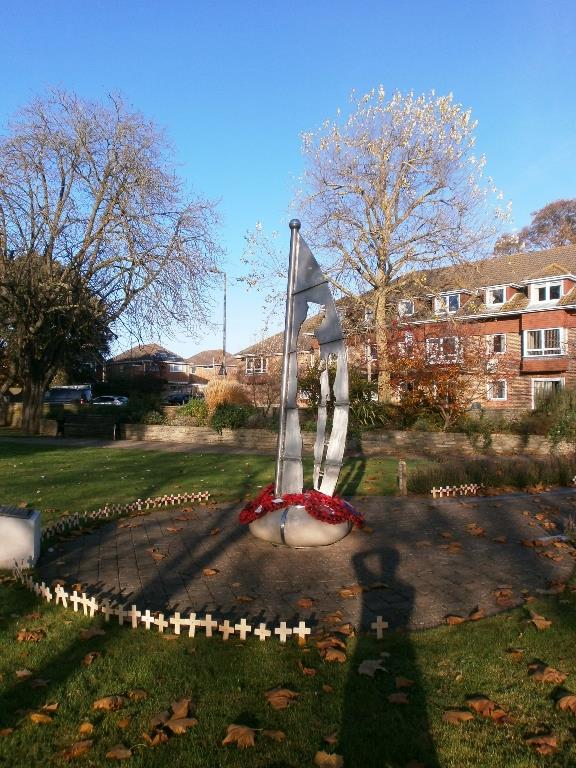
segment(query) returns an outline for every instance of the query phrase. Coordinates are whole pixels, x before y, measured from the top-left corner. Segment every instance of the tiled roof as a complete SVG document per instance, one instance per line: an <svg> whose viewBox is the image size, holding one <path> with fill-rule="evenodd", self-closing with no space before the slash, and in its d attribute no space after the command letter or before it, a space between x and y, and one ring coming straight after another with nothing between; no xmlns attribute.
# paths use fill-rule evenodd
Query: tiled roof
<svg viewBox="0 0 576 768"><path fill-rule="evenodd" d="M555 277L567 274L571 274L571 272L558 263L552 263L541 269L540 269L524 278L526 280L545 279L543 278Z"/></svg>
<svg viewBox="0 0 576 768"><path fill-rule="evenodd" d="M128 350L121 352L106 362L111 363L129 361L137 362L140 361L153 361L157 362L161 361L184 362L182 357L158 344L152 344L138 345Z"/></svg>
<svg viewBox="0 0 576 768"><path fill-rule="evenodd" d="M563 306L572 305L576 304L576 286L573 288L558 301L557 306Z"/></svg>
<svg viewBox="0 0 576 768"><path fill-rule="evenodd" d="M223 352L222 349L213 349L209 350L203 350L186 359L187 363L192 366L196 366L211 367L213 364L219 366L222 361ZM226 366L237 366L237 361L234 355L226 353Z"/></svg>
<svg viewBox="0 0 576 768"><path fill-rule="evenodd" d="M276 354L282 354L283 350L283 346L284 332L279 332L248 347L237 353L237 357L245 357L253 355L260 356L268 356ZM319 326L323 318L322 314L318 313L304 320L298 339L297 347L299 351L305 352L309 350L313 342L310 337L304 334L313 333L315 329Z"/></svg>

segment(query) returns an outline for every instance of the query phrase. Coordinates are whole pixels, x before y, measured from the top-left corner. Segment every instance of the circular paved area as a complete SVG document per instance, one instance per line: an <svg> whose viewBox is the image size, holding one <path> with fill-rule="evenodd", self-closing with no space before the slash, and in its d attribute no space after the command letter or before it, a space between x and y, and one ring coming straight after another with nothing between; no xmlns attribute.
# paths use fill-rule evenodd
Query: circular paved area
<svg viewBox="0 0 576 768"><path fill-rule="evenodd" d="M495 497L446 499L372 497L352 500L365 514L367 527L330 547L297 551L253 539L248 530L237 523L239 505L195 506L184 511L164 510L107 524L91 533L60 542L42 556L37 568L42 580L64 579L68 586L78 582L90 594L152 610L210 612L217 617L246 618L271 622L304 618L314 624L326 614L340 610L344 620L365 628L380 614L394 626L424 628L443 623L447 614L468 615L477 605L490 614L509 606L522 604L524 596L546 590L554 580L565 580L574 569L576 551L566 543L550 541L550 534L561 532L566 521L576 515L576 490L531 495L519 494ZM504 605L496 603L495 590L506 589ZM542 540L536 548L521 545L525 541ZM310 598L309 608L298 604L301 598Z"/></svg>

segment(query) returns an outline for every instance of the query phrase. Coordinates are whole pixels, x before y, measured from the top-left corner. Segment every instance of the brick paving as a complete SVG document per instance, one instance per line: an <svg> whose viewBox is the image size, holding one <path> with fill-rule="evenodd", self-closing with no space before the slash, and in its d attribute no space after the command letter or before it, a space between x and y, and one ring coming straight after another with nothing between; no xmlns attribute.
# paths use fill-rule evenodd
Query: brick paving
<svg viewBox="0 0 576 768"><path fill-rule="evenodd" d="M495 589L511 589L511 603L521 605L525 596L547 589L552 581L567 579L576 563L575 550L567 544L550 541L550 534L561 533L568 520L576 518L576 489L534 495L524 494L475 498L443 499L372 497L351 500L366 516L367 530L353 533L333 546L309 550L296 550L268 544L252 537L247 529L237 523L238 505L196 505L184 512L171 509L109 523L85 535L58 542L38 562L39 577L47 583L61 577L69 585L80 582L88 593L151 610L211 612L214 616L269 621L306 619L314 625L324 614L340 610L345 620L366 628L380 614L392 625L420 629L443 623L447 614L468 615L477 605L489 615L506 608L495 601ZM542 539L545 546L527 547L521 541ZM311 608L303 609L297 603L301 597L311 598ZM339 590L350 586L355 597L343 597ZM206 576L205 568L217 572Z"/></svg>

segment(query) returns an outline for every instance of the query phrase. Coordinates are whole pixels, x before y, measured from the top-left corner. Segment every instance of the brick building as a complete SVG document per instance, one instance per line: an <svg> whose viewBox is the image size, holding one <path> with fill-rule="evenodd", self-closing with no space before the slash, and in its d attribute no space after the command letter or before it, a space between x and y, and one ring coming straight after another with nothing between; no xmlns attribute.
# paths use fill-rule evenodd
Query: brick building
<svg viewBox="0 0 576 768"><path fill-rule="evenodd" d="M106 361L103 373L105 381L120 377L152 376L163 380L167 391L174 391L191 392L196 389L202 389L209 379L195 373L192 366L184 358L169 350L157 344L146 344L136 346L117 355Z"/></svg>

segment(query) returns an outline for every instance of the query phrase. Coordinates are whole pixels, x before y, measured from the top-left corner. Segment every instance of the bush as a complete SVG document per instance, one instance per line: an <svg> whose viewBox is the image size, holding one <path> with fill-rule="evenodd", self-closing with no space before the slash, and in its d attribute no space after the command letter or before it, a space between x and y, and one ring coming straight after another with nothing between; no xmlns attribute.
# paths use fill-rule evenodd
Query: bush
<svg viewBox="0 0 576 768"><path fill-rule="evenodd" d="M223 404L217 406L211 418L210 423L213 429L221 435L223 429L238 429L246 426L249 418L253 414L253 409L244 405L228 404Z"/></svg>
<svg viewBox="0 0 576 768"><path fill-rule="evenodd" d="M210 417L214 414L219 405L249 405L249 400L248 395L242 385L236 381L223 378L217 378L210 381L205 389L205 401L207 408L207 412Z"/></svg>
<svg viewBox="0 0 576 768"><path fill-rule="evenodd" d="M207 405L204 399L195 398L189 400L188 403L178 407L174 415L171 420L173 424L185 426L207 426L209 422L208 409Z"/></svg>
<svg viewBox="0 0 576 768"><path fill-rule="evenodd" d="M148 425L163 425L167 423L166 416L162 413L156 410L152 410L147 412L141 417L141 421L140 423Z"/></svg>

